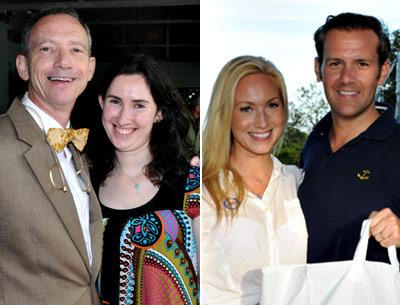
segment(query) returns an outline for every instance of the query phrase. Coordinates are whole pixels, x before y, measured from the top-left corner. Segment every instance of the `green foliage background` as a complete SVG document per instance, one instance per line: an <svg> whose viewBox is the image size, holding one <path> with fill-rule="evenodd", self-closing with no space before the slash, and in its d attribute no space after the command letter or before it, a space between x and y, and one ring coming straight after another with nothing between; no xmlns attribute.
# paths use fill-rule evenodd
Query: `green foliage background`
<svg viewBox="0 0 400 305"><path fill-rule="evenodd" d="M377 96L378 100L391 104L395 109L396 103L396 68L394 65L393 69L386 82L382 89L378 91ZM400 30L396 30L391 34L392 46L392 51L389 57L389 59L392 65L396 63L396 52L400 52Z"/></svg>
<svg viewBox="0 0 400 305"><path fill-rule="evenodd" d="M282 146L277 156L284 164L290 164L299 165L301 151L308 134L309 134L314 126L329 110L328 104L325 100L322 90L316 83L311 83L307 86L304 86L299 89L297 103L289 102L289 117L284 139Z"/></svg>

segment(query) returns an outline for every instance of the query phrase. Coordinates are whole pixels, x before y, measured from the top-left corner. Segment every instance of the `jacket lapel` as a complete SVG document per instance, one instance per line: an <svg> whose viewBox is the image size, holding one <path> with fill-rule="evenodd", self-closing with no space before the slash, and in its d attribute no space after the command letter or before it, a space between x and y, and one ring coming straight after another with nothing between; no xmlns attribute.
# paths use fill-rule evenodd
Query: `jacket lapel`
<svg viewBox="0 0 400 305"><path fill-rule="evenodd" d="M25 153L25 158L31 168L43 190L56 211L82 258L89 272L90 266L86 248L80 223L77 213L73 197L69 189L65 192L57 189L52 185L49 174L50 170L52 171L56 186L61 185L61 180L56 163L55 158L47 142L45 135L28 112L25 109L18 99L15 99L7 113L14 125L20 139L32 147Z"/></svg>

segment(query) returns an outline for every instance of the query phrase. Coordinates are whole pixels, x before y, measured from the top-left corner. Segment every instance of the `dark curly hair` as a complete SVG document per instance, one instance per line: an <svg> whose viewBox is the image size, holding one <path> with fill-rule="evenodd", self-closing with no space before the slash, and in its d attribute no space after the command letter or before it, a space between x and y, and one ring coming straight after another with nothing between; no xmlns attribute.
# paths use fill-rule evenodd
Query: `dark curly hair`
<svg viewBox="0 0 400 305"><path fill-rule="evenodd" d="M174 188L177 180L186 174L188 159L191 154L186 138L190 122L190 114L179 93L174 87L170 78L162 66L149 56L144 54L135 54L111 65L102 82L100 94L104 99L111 83L118 75L142 75L147 83L158 110L162 113L162 120L153 126L151 133L149 144L152 161L143 168L144 172L154 185L158 186L162 183ZM91 178L96 191L114 168L115 150L106 133L99 118L98 122L92 130L88 145L87 152L91 165Z"/></svg>

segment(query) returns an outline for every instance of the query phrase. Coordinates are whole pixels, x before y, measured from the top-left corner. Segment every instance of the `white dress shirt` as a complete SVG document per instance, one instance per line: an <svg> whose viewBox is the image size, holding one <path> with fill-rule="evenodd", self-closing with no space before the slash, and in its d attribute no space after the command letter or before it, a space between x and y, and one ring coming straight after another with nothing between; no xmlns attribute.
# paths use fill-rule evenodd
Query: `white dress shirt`
<svg viewBox="0 0 400 305"><path fill-rule="evenodd" d="M297 189L302 179L302 172L295 166L283 165L277 158L273 157L273 171L268 185L261 199L250 192L246 192L244 200L240 206L238 212L232 220L224 216L216 226L216 213L214 205L207 190L203 188L202 212L201 267L205 272L201 272L201 304L253 305L260 302L262 278L261 268L268 265L287 264L298 264L306 262L307 242L308 236L304 216L297 195Z"/></svg>
<svg viewBox="0 0 400 305"><path fill-rule="evenodd" d="M72 159L72 154L66 146L63 151L56 154L60 163L65 178L74 200L85 242L89 260L92 264L92 257L91 242L89 224L90 221L89 216L89 195L85 192L81 190L85 188L85 184L77 174ZM49 128L63 128L59 123L46 113L30 100L26 92L22 99L22 103L27 110L44 133L47 134ZM68 122L68 127L70 126L70 122Z"/></svg>

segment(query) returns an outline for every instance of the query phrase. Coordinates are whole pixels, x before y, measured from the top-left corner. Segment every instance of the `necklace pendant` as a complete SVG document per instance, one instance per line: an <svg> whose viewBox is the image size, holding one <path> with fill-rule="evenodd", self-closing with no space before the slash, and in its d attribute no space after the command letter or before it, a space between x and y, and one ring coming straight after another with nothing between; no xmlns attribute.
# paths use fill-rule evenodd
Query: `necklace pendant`
<svg viewBox="0 0 400 305"><path fill-rule="evenodd" d="M135 183L134 187L136 191L136 193L138 196L141 188L141 187L140 183Z"/></svg>

